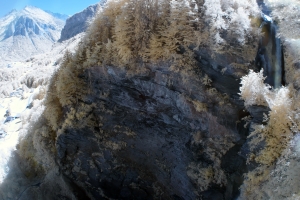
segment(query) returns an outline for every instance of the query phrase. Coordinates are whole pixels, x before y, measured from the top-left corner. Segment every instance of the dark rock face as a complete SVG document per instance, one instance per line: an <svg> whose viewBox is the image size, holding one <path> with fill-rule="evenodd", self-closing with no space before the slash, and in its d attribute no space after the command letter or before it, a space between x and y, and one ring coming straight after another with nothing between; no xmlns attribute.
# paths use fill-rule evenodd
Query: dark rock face
<svg viewBox="0 0 300 200"><path fill-rule="evenodd" d="M228 67L231 63L245 63L244 59L234 55L226 54L216 54L212 56L212 50L204 48L194 52L197 69L187 76L180 72L172 71L169 63L165 62L158 64L143 63L137 71L132 72L121 67L111 66L95 66L79 72L80 84L75 87L82 87L87 93L72 96L77 102L62 108L62 115L57 124L59 130L46 139L40 134L33 135L41 138L38 144L45 143L42 149L46 149L48 143L55 142L54 149L51 153L53 162L48 161L58 169L47 179L38 174L39 180L29 184L29 188L16 196L20 199L40 199L48 193L50 199L209 199L236 199L239 195L239 188L243 182L243 173L247 173L246 156L250 149L246 140L250 128L244 128L244 124L241 119L250 114L244 111L243 103L238 96L240 79L234 74L239 71L243 76L247 73L245 69L238 70ZM87 19L95 14L96 7L89 7L88 9L69 18L62 34L60 42L86 30ZM262 121L262 112L268 112L263 108L253 107L249 110L254 120ZM203 84L204 74L211 78L211 84ZM72 118L68 118L71 111L75 111ZM45 169L46 178L51 173ZM62 193L68 188L68 192ZM50 191L54 188L56 192Z"/></svg>
<svg viewBox="0 0 300 200"><path fill-rule="evenodd" d="M197 68L187 76L181 72L171 71L169 63L151 64L145 64L138 70L133 72L120 67L110 66L92 67L80 72L78 78L83 82L82 88L87 91L73 105L63 107L63 115L58 126L65 127L54 133L57 137L50 156L55 162L49 162L58 169L49 172L45 169L45 175L39 174L35 180L26 182L27 189L22 187L23 193L15 190L13 197L21 199L42 199L47 194L47 199L208 199L236 199L239 195L239 188L243 182L243 173L247 172L249 168L246 164L246 156L250 152L247 140L249 128L244 128L244 123L238 122L250 113L244 111L243 101L236 98L239 86L239 79L228 72L224 75L220 69L233 61L228 57L219 55L219 59L225 61L219 64L214 60L208 57L204 57L205 51L195 52ZM254 107L249 110L254 120L261 120L262 112L268 112L263 108ZM38 144L45 145L40 149L49 149L46 144L51 143L51 137L45 138L38 133L36 137L41 137ZM213 80L212 86L203 85L203 72ZM75 114L76 120L67 118L72 109ZM6 181L16 182L12 177ZM55 192L51 192L52 188L56 188Z"/></svg>
<svg viewBox="0 0 300 200"><path fill-rule="evenodd" d="M267 116L270 110L271 109L265 106L261 106L255 105L256 106L251 106L246 109L250 112L252 119L253 117L252 122L255 123L262 124L263 122L264 115L266 115Z"/></svg>
<svg viewBox="0 0 300 200"><path fill-rule="evenodd" d="M245 160L237 154L240 146L235 147L243 136L239 135L236 124L240 107L230 104L221 106L206 96L206 92L201 86L199 79L192 78L184 84L179 74L168 71L167 68L150 66L146 71L139 75L128 77L124 71L115 67L95 67L88 70L80 77L89 85L88 95L74 108L80 110L80 104L93 106L92 111L83 118L90 118L97 125L80 128L69 128L59 135L56 144L58 155L57 160L64 176L84 191L90 198L95 199L111 198L116 199L213 199L230 199L237 194L245 164ZM189 98L212 104L208 106L208 111L197 111Z"/></svg>
<svg viewBox="0 0 300 200"><path fill-rule="evenodd" d="M64 28L62 29L61 36L59 40L59 42L61 42L69 39L78 34L86 31L92 18L95 17L100 6L101 5L98 4L90 6L81 12L74 15L67 19Z"/></svg>
<svg viewBox="0 0 300 200"><path fill-rule="evenodd" d="M244 59L234 55L228 54L220 54L216 53L212 58L213 51L208 48L202 48L195 52L197 56L196 57L197 62L198 60L198 65L201 70L210 77L212 82L212 86L216 88L219 91L228 95L233 98L238 99L239 97L238 93L241 91L239 90L240 84L240 78L235 75L236 71L240 71L240 73L244 74L249 73L244 69L239 69L237 70L230 67L231 63L244 63L245 66L246 64ZM240 101L235 103L241 103ZM222 72L225 68L226 70Z"/></svg>

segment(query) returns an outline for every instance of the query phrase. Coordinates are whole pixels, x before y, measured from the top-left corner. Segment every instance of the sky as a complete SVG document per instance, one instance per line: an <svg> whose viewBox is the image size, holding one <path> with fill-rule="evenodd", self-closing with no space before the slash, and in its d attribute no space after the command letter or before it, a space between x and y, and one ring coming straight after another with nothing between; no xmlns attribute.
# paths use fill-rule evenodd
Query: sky
<svg viewBox="0 0 300 200"><path fill-rule="evenodd" d="M20 10L23 8L28 5L34 6L40 8L44 10L50 11L55 13L59 13L63 14L72 15L76 13L81 11L90 5L95 4L99 2L99 0L45 0L47 1L39 0L0 0L0 17L2 17L14 9Z"/></svg>

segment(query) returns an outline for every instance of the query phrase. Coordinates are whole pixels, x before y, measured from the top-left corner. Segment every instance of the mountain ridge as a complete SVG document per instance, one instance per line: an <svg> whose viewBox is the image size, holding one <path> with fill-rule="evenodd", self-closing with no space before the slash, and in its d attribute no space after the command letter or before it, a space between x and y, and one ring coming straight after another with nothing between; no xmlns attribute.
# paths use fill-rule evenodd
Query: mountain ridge
<svg viewBox="0 0 300 200"><path fill-rule="evenodd" d="M59 13L57 13L47 10L44 11L46 12L57 18L64 20L66 20L70 17L72 16L70 15Z"/></svg>

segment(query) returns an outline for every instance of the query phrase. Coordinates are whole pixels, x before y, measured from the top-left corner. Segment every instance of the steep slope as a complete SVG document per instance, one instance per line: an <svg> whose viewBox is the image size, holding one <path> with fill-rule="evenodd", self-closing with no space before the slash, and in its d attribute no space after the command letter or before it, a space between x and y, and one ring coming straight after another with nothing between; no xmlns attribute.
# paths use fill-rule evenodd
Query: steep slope
<svg viewBox="0 0 300 200"><path fill-rule="evenodd" d="M50 50L53 43L59 39L61 31L65 22L36 7L27 6L23 10L19 11L14 10L10 13L4 17L0 19L0 56L1 60L6 61L21 61L33 55L38 53L42 53Z"/></svg>
<svg viewBox="0 0 300 200"><path fill-rule="evenodd" d="M86 31L92 19L94 18L98 11L100 7L100 4L94 4L96 5L92 5L85 9L83 11L76 14L67 19L66 23L63 29L62 28L61 36L59 40L59 42L61 42L70 38L78 34Z"/></svg>

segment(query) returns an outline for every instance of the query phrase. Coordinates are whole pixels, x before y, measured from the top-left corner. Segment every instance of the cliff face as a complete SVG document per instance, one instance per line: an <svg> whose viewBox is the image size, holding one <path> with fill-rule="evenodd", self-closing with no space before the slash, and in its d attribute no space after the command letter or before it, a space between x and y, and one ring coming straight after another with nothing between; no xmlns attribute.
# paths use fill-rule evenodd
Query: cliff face
<svg viewBox="0 0 300 200"><path fill-rule="evenodd" d="M45 131L44 115L32 129L37 131L26 139L29 143L36 143L33 152L41 148L40 157L36 162L42 164L44 169L38 167L36 172L31 171L33 164L16 166L11 170L27 174L30 181L11 176L2 185L8 187L10 182L16 182L21 183L13 193L20 195L21 199L40 198L44 195L50 198L65 197L79 199L85 198L96 199L103 198L126 199L155 199L159 198L170 199L230 199L238 196L243 174L247 171L245 154L238 154L245 141L248 131L239 120L247 114L243 112L243 102L230 97L238 88L238 82L225 91L219 92L211 87L203 85L202 75L200 69L212 65L206 61L206 65L197 61L197 67L193 73L186 75L170 70L170 64L164 62L157 65L148 64L140 71L129 75L127 70L118 67L108 66L99 66L86 69L78 78L88 91L83 95L71 106L64 107L63 114L59 121L62 128L58 131L55 146L50 136L45 137L37 133ZM213 70L215 79L219 78L225 82L230 82L233 77L224 75L220 72ZM14 158L19 162L25 162L24 157L30 160L33 158L26 155ZM27 191L21 194L22 189ZM20 150L24 149L22 143ZM4 199L8 197L5 193Z"/></svg>
<svg viewBox="0 0 300 200"><path fill-rule="evenodd" d="M202 83L195 77L189 77L189 80L184 80L179 73L170 72L167 66L163 65L156 66L150 65L144 72L128 77L125 71L112 66L94 67L85 71L81 78L89 85L88 94L74 108L76 113L80 113L84 107L90 107L90 111L83 114L82 119L77 123L93 123L95 126L70 127L63 131L57 139L56 145L58 154L58 162L64 175L95 199L103 197L122 199L131 199L135 198L148 199L162 198L169 199L179 198L194 199L201 196L208 199L220 199L237 195L240 182L239 178L244 170L245 160L236 153L227 153L232 149L239 148L238 142L245 136L239 135L236 124L241 107L234 105L230 99L221 106L218 100L213 99L204 88L198 87Z"/></svg>
<svg viewBox="0 0 300 200"><path fill-rule="evenodd" d="M90 68L80 75L80 79L88 86L88 93L80 98L76 104L68 108L72 114L68 114L61 118L61 124L73 124L58 133L55 145L55 163L53 158L48 160L51 149L51 139L36 135L26 141L44 141L42 146L44 152L39 163L47 164L47 176L40 176L45 173L37 170L36 175L32 174L32 168L21 167L21 173L29 173L29 177L35 177L32 182L23 185L27 185L26 192L21 194L21 199L32 198L39 198L47 193L48 198L68 197L97 199L102 198L127 199L155 199L159 198L170 199L229 199L235 197L239 194L238 189L242 182L241 178L246 169L245 159L238 152L244 142L247 131L242 124L235 124L244 115L242 109L241 102L225 97L226 95L202 86L201 80L198 75L185 77L178 73L170 71L167 63L159 65L149 65L142 71L137 74L131 75L126 74L126 70L111 66L95 67ZM76 189L76 193L67 194L60 192L61 184L69 191ZM11 177L5 181L21 182L15 181L16 177ZM41 125L37 125L33 130L41 130ZM18 158L19 161L24 162L23 158ZM49 190L49 185L54 188Z"/></svg>
<svg viewBox="0 0 300 200"><path fill-rule="evenodd" d="M95 16L100 6L100 4L96 4L91 6L90 6L82 11L70 17L66 20L66 23L61 32L61 36L59 40L57 41L61 42L69 39L73 37L78 34L86 31L91 21Z"/></svg>

